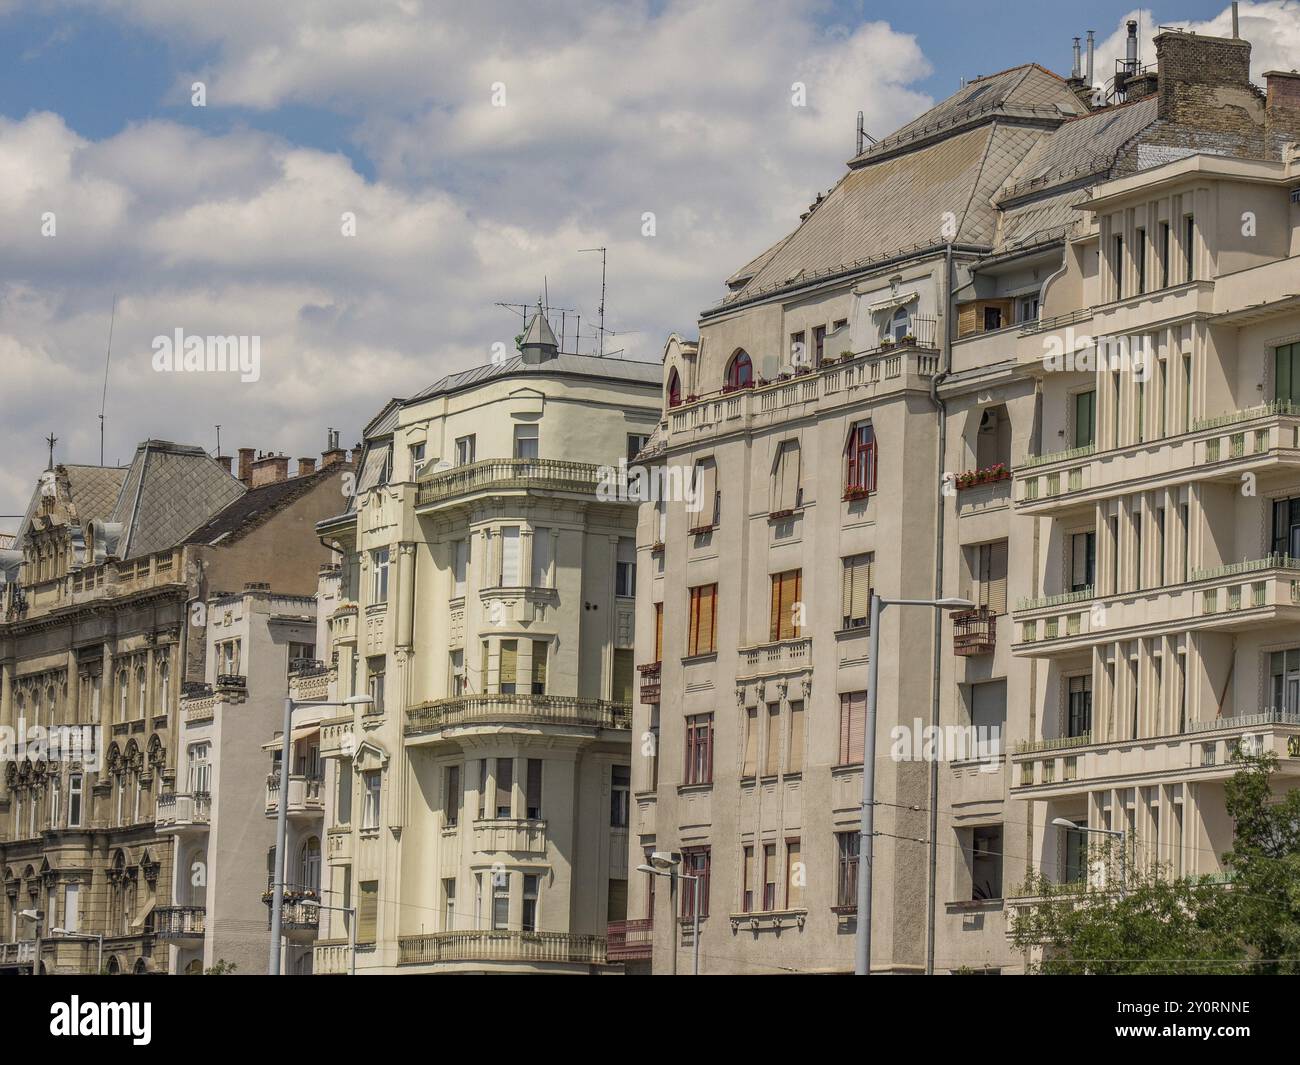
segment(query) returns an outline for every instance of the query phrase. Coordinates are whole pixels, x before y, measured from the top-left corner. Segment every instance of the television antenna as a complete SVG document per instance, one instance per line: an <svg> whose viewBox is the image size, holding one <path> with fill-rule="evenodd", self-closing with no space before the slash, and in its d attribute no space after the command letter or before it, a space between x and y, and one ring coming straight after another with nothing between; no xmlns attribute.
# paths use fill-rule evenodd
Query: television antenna
<svg viewBox="0 0 1300 1065"><path fill-rule="evenodd" d="M599 338L599 357L604 357L605 322L606 282L607 248L603 246L597 248L579 249L580 253L599 252L602 257L602 271L601 294L598 310L599 320L598 330Z"/></svg>

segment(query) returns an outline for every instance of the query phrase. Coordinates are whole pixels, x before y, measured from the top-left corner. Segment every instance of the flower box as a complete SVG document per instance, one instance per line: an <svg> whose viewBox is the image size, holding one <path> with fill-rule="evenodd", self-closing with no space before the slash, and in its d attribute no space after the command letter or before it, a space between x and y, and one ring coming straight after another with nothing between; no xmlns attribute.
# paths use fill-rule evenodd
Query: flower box
<svg viewBox="0 0 1300 1065"><path fill-rule="evenodd" d="M870 490L865 487L858 487L854 486L845 490L843 494L843 500L848 501L864 500L868 498L870 494Z"/></svg>
<svg viewBox="0 0 1300 1065"><path fill-rule="evenodd" d="M962 490L986 484L995 483L1009 479L1010 471L1005 464L999 463L993 466L982 469L962 473L956 476L956 488Z"/></svg>

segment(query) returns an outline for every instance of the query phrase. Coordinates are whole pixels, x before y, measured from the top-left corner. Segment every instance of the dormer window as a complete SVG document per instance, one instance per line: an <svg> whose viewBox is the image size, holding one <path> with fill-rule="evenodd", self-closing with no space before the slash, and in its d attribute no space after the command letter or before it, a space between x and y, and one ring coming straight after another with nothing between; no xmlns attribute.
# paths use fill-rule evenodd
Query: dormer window
<svg viewBox="0 0 1300 1065"><path fill-rule="evenodd" d="M673 408L681 405L681 392L680 379L676 369L671 371L668 384L668 407Z"/></svg>

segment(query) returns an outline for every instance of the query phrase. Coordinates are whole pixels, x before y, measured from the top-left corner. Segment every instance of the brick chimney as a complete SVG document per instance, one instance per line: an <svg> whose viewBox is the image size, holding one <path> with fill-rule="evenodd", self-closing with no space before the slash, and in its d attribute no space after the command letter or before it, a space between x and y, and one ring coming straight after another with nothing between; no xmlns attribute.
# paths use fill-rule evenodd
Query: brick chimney
<svg viewBox="0 0 1300 1065"><path fill-rule="evenodd" d="M267 455L253 462L252 469L252 478L250 487L255 488L285 480L288 475L289 457L282 455Z"/></svg>
<svg viewBox="0 0 1300 1065"><path fill-rule="evenodd" d="M1300 73L1293 71L1281 71L1273 70L1264 73L1266 85L1266 123L1269 140L1300 141Z"/></svg>
<svg viewBox="0 0 1300 1065"><path fill-rule="evenodd" d="M327 436L327 449L321 454L321 467L328 467L346 461L347 452L339 446L339 430L329 429Z"/></svg>
<svg viewBox="0 0 1300 1065"><path fill-rule="evenodd" d="M251 486L255 449L251 448L239 448L238 453L238 479L247 487Z"/></svg>
<svg viewBox="0 0 1300 1065"><path fill-rule="evenodd" d="M1241 135L1260 109L1259 97L1249 78L1251 46L1245 39L1208 36L1188 32L1166 31L1155 36L1158 72L1159 117L1203 129Z"/></svg>
<svg viewBox="0 0 1300 1065"><path fill-rule="evenodd" d="M232 456L222 455L215 456L215 461L218 462L227 473L232 473Z"/></svg>
<svg viewBox="0 0 1300 1065"><path fill-rule="evenodd" d="M302 457L297 460L298 464L297 473L299 477L310 475L316 472L316 461L314 457Z"/></svg>

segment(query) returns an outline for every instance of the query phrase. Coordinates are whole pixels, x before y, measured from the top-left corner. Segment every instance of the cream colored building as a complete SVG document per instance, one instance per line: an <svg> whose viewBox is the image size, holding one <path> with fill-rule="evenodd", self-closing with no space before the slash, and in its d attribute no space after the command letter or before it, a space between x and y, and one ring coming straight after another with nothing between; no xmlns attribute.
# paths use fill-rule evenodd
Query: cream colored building
<svg viewBox="0 0 1300 1065"><path fill-rule="evenodd" d="M354 505L317 529L343 555L341 569L323 582L322 595L338 593L322 650L332 672L298 687L340 701L367 692L375 702L320 721L320 747L326 763L326 904L356 913L357 972L610 971L605 928L626 915L628 775L633 664L636 506L601 492L602 472L640 450L658 419L660 374L657 365L562 354L544 318L537 315L516 357L450 376L407 400L392 402L368 428ZM345 972L349 963L347 914L328 911L329 922L315 948L315 972Z"/></svg>
<svg viewBox="0 0 1300 1065"><path fill-rule="evenodd" d="M1290 676L1292 566L1271 534L1273 498L1300 495L1300 480L1286 473L1290 407L1278 407L1272 360L1296 338L1296 170L1285 145L1300 135L1295 75L1270 75L1267 97L1248 84L1248 42L1164 32L1155 66L1102 108L1077 107L1080 86L1030 66L980 80L865 152L794 233L730 278L731 296L701 317L699 343L670 338L665 355L665 418L649 453L668 467L698 468L719 503L703 519L680 506L642 507L637 656L645 677L633 729L659 735L658 759L634 759L634 861L649 850L680 852L684 871L709 878L700 949L705 973L852 970L869 587L887 598L965 597L977 609L947 618L921 608L888 608L882 621L872 964L880 972L1020 972L1026 959L1011 948L1007 925L1030 872L1068 880L1083 875L1085 834L1052 827L1055 817L1125 831L1134 856L1160 856L1184 871L1215 872L1230 839L1221 793L1232 743L1300 754ZM633 878L629 911L654 972L685 971L691 963L689 884L672 900L665 879ZM1136 337L1152 376L1060 370L1044 357L1087 347L1083 335ZM966 141L986 138L979 171L962 170ZM944 729L936 758L917 739L932 724ZM889 257L905 233L920 247Z"/></svg>

